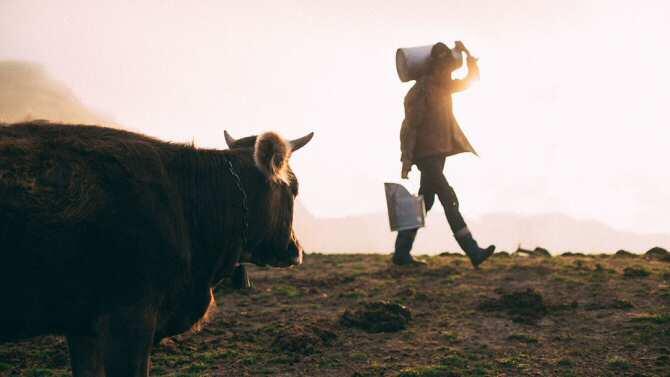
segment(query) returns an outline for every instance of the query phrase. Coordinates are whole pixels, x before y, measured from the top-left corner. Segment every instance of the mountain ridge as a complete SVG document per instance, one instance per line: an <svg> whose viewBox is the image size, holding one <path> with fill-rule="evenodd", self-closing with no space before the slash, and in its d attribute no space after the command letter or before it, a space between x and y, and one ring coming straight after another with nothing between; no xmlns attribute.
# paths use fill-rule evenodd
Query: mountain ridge
<svg viewBox="0 0 670 377"><path fill-rule="evenodd" d="M80 124L94 124L112 126L122 128L115 124L107 121L100 116L87 108L66 85L52 78L42 66L36 63L11 60L0 61L0 122L10 123L42 119L58 122Z"/></svg>
<svg viewBox="0 0 670 377"><path fill-rule="evenodd" d="M603 222L592 219L578 219L562 213L551 213L528 215L509 213L490 213L469 221L469 227L482 245L497 244L497 250L514 251L519 245L525 248L543 247L555 254L566 252L603 253L613 253L620 249L642 253L655 246L670 248L670 234L645 234L616 229ZM296 205L294 222L298 236L307 250L326 253L352 253L359 252L382 253L392 253L395 235L389 230L387 214L382 212L336 218L318 218L310 213L299 201ZM446 251L456 252L460 250L453 238L442 212L436 209L427 216L427 226L419 231L414 247L414 252L418 254L436 254Z"/></svg>

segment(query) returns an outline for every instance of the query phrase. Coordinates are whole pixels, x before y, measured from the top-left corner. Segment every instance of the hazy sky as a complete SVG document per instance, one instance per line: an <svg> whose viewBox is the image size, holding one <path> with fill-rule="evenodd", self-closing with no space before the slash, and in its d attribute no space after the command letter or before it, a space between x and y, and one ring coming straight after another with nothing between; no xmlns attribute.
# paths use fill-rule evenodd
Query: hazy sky
<svg viewBox="0 0 670 377"><path fill-rule="evenodd" d="M223 129L237 136L273 129L293 138L314 130L317 136L309 147L294 156L293 165L301 180L301 200L318 216L341 216L385 209L383 181L399 181L399 128L403 117L402 100L410 85L398 82L393 58L397 47L463 40L480 61L482 81L455 99L456 116L481 157L462 155L447 160L446 175L458 193L466 219L501 211L524 213L561 212L578 218L595 218L618 228L644 232L670 232L670 116L668 112L670 79L670 4L666 1L563 0L481 1L270 1L266 2L212 1L56 1L0 0L0 58L40 62L53 76L70 87L87 106L125 126L171 141L195 141L199 146L224 148ZM409 185L416 190L419 175L414 171Z"/></svg>

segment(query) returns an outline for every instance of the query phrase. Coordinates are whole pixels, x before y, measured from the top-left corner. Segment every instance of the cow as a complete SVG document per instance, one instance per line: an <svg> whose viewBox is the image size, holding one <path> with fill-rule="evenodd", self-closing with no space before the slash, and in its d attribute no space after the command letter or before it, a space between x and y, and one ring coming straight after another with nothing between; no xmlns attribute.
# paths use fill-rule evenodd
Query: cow
<svg viewBox="0 0 670 377"><path fill-rule="evenodd" d="M304 253L292 229L293 205L299 185L289 165L290 155L310 141L314 133L289 142L272 132L236 140L226 133L229 150L200 149L190 145L164 142L138 133L90 125L71 125L42 122L0 125L0 294L3 304L0 313L0 340L9 341L46 334L61 334L66 337L74 376L117 377L148 376L152 346L164 338L184 332L200 324L214 306L213 287L229 275L240 261L280 267L301 264Z"/></svg>

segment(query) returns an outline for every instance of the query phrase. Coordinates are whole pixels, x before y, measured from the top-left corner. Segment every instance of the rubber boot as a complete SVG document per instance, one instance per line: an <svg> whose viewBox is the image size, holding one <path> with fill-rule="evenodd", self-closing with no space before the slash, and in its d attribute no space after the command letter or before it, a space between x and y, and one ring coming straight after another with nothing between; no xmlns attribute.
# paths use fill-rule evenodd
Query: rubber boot
<svg viewBox="0 0 670 377"><path fill-rule="evenodd" d="M461 248L469 258L474 268L478 269L479 265L482 263L494 253L495 247L493 244L484 249L480 248L467 228L465 228L455 234L455 238Z"/></svg>
<svg viewBox="0 0 670 377"><path fill-rule="evenodd" d="M402 230L398 232L395 244L395 251L392 258L392 262L396 265L401 266L424 266L426 263L413 258L410 253L415 238L418 231L417 229Z"/></svg>

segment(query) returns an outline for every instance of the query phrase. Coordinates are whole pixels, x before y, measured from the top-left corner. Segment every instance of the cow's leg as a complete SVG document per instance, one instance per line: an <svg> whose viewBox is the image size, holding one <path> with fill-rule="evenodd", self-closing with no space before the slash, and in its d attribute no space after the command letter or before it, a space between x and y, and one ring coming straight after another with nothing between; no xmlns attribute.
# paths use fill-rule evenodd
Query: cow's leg
<svg viewBox="0 0 670 377"><path fill-rule="evenodd" d="M70 359L74 377L105 377L103 346L103 342L99 336L81 335L68 335L67 337Z"/></svg>
<svg viewBox="0 0 670 377"><path fill-rule="evenodd" d="M156 311L147 306L138 306L121 311L111 316L108 331L105 347L105 368L107 377L144 377L148 376L150 364L149 358L154 336L156 324Z"/></svg>

